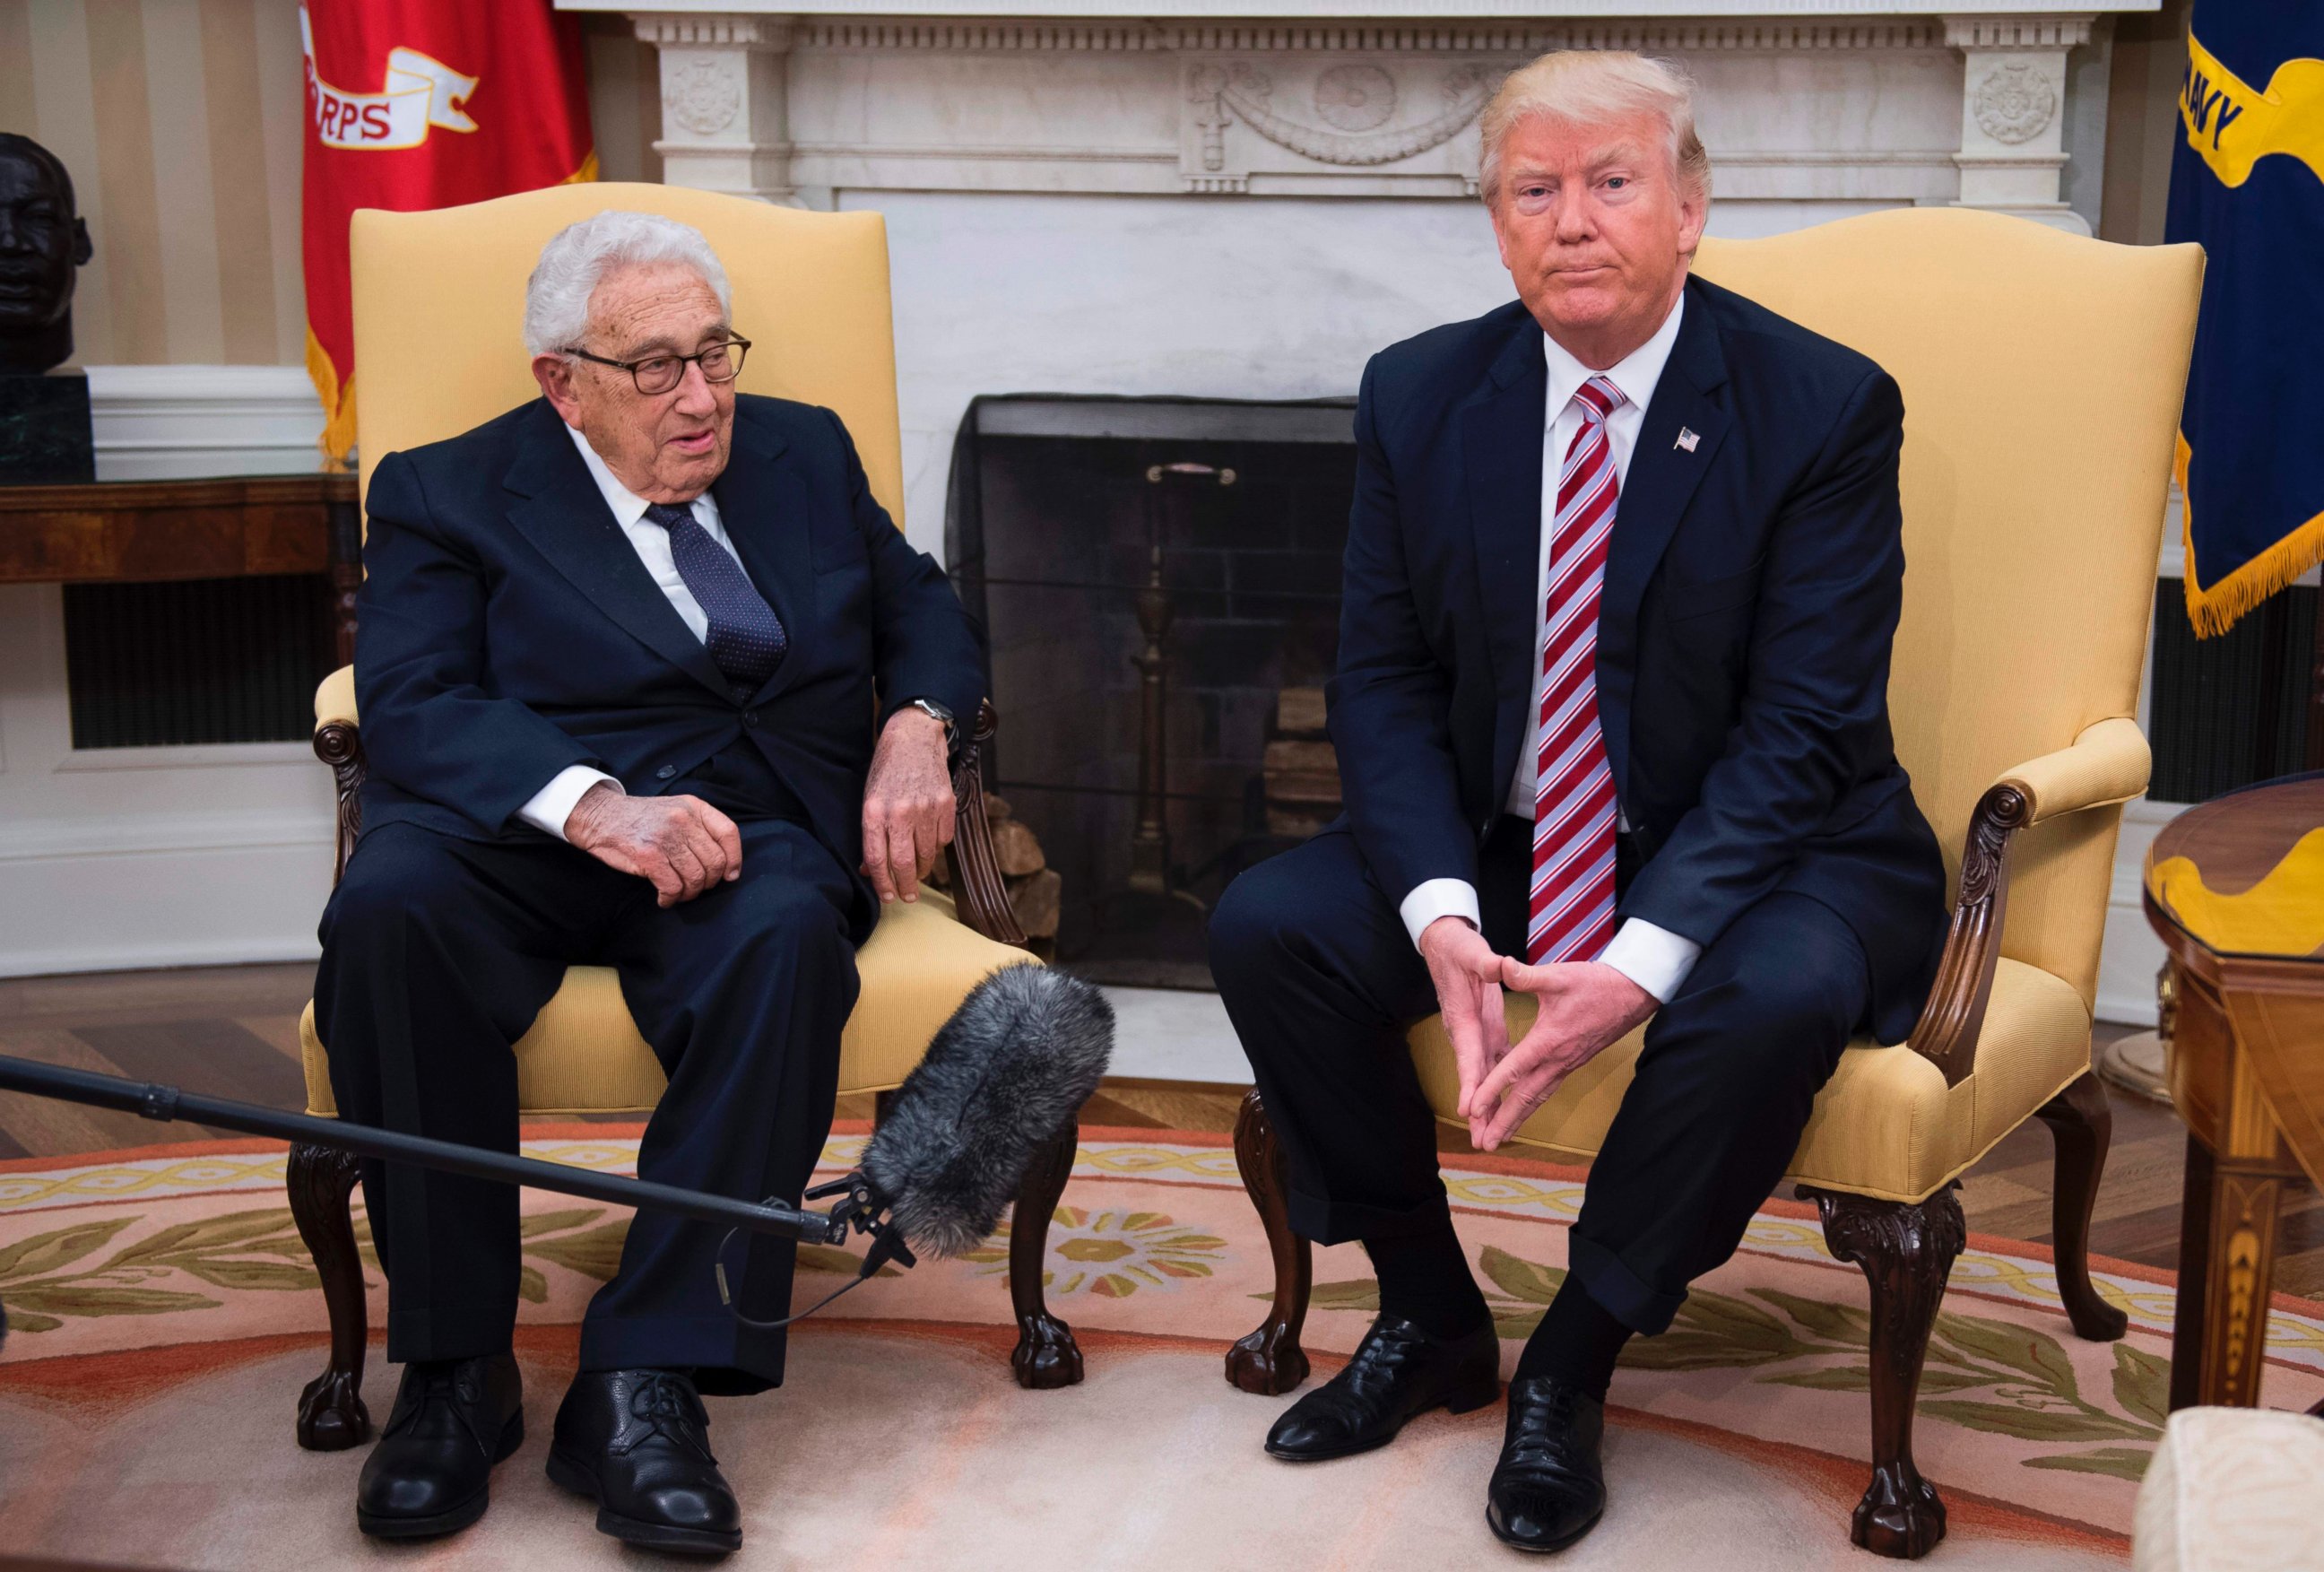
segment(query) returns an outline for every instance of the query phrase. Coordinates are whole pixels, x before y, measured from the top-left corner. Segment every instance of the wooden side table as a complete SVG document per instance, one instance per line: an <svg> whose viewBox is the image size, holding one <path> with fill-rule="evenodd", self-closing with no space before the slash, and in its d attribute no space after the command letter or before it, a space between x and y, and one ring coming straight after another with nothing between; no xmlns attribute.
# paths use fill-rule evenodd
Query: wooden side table
<svg viewBox="0 0 2324 1572"><path fill-rule="evenodd" d="M316 572L329 573L339 663L352 661L355 596L362 579L362 523L352 471L220 479L0 486L0 582L134 582Z"/></svg>
<svg viewBox="0 0 2324 1572"><path fill-rule="evenodd" d="M2257 1406L2263 1370L2279 1197L2285 1181L2301 1171L2324 1185L2324 773L2257 785L2189 809L2159 834L2146 858L2144 906L2169 952L2177 981L2177 1019L2166 1070L2172 1097L2189 1131L2170 1405Z"/></svg>

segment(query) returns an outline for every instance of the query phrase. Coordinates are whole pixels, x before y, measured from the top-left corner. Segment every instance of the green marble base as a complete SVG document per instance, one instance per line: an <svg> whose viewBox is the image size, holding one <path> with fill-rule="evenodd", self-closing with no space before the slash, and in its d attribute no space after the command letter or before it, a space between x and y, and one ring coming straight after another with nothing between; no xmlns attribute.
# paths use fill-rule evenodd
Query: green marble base
<svg viewBox="0 0 2324 1572"><path fill-rule="evenodd" d="M60 369L41 374L0 374L0 484L15 485L88 483L95 481L91 410L86 374L77 369Z"/></svg>

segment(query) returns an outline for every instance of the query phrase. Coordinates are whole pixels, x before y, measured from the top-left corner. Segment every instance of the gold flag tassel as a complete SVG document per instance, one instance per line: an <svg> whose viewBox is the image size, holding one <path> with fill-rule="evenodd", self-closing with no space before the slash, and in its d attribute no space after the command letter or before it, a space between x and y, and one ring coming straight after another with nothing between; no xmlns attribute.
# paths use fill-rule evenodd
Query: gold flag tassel
<svg viewBox="0 0 2324 1572"><path fill-rule="evenodd" d="M2224 634L2244 615L2324 561L2324 512L2292 530L2284 538L2209 587L2199 582L2197 557L2192 538L2192 508L2187 489L2190 449L2182 434L2177 440L2173 472L2182 498L2182 537L2185 560L2184 587L2189 617L2200 639Z"/></svg>
<svg viewBox="0 0 2324 1572"><path fill-rule="evenodd" d="M352 376L343 383L330 356L310 328L306 337L306 365L327 419L318 442L330 469L345 470L356 439L355 400ZM558 183L595 182L599 177L599 163L593 149L574 171Z"/></svg>

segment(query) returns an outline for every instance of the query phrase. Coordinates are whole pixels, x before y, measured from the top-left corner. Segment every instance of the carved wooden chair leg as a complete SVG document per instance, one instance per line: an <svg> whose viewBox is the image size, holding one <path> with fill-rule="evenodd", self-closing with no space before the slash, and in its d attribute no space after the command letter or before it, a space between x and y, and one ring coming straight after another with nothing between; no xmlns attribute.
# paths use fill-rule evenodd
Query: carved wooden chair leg
<svg viewBox="0 0 2324 1572"><path fill-rule="evenodd" d="M1945 1508L1935 1488L1919 1475L1912 1456L1912 1432L1917 1391L1926 1349L1951 1265L1965 1244L1965 1225L1953 1186L1949 1185L1919 1204L1904 1204L1802 1187L1799 1195L1818 1204L1829 1247L1837 1259L1859 1265L1869 1281L1873 1475L1853 1516L1850 1537L1857 1545L1886 1556L1913 1559L1926 1555L1945 1534Z"/></svg>
<svg viewBox="0 0 2324 1572"><path fill-rule="evenodd" d="M2089 1239L2091 1216L2110 1142L2111 1112L2105 1087L2094 1072L2086 1072L2036 1112L2052 1133L2055 1151L2052 1244L2054 1270L2061 1295L2076 1334L2090 1341L2114 1341L2126 1335L2127 1313L2102 1299L2089 1276Z"/></svg>
<svg viewBox="0 0 2324 1572"><path fill-rule="evenodd" d="M1084 1379L1084 1360L1070 1327L1049 1312L1044 1298L1047 1233L1078 1150L1078 1120L1072 1122L1038 1153L1021 1182L1011 1213L1009 1272L1011 1300L1021 1335L1010 1359L1019 1385L1027 1389L1049 1390L1077 1384Z"/></svg>
<svg viewBox="0 0 2324 1572"><path fill-rule="evenodd" d="M1277 1395L1296 1389L1309 1373L1309 1362L1299 1342L1312 1288L1312 1254L1309 1242L1295 1234L1289 1222L1284 1157L1259 1093L1254 1089L1241 1101L1234 1133L1234 1148L1241 1179L1261 1220L1268 1242L1275 1276L1274 1298L1265 1321L1229 1349L1225 1363L1226 1380L1241 1390L1261 1395Z"/></svg>
<svg viewBox="0 0 2324 1572"><path fill-rule="evenodd" d="M320 1277L330 1324L330 1359L325 1371L304 1387L298 1407L296 1435L300 1447L312 1450L338 1450L357 1447L371 1437L371 1420L360 1393L368 1336L365 1290L351 1219L350 1197L359 1174L359 1159L338 1150L301 1142L290 1146L286 1170L286 1187L293 1220Z"/></svg>

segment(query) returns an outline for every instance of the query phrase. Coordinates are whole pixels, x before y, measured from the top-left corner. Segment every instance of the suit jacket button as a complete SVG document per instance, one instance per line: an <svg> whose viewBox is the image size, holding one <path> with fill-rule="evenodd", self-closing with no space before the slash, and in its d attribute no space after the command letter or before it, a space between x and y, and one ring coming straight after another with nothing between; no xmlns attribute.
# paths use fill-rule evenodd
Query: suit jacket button
<svg viewBox="0 0 2324 1572"><path fill-rule="evenodd" d="M678 774L678 768L673 764L665 764L657 771L657 778L665 781L672 779Z"/></svg>
<svg viewBox="0 0 2324 1572"><path fill-rule="evenodd" d="M760 713L754 709L744 712L742 718L746 726L756 727L760 723Z"/></svg>

